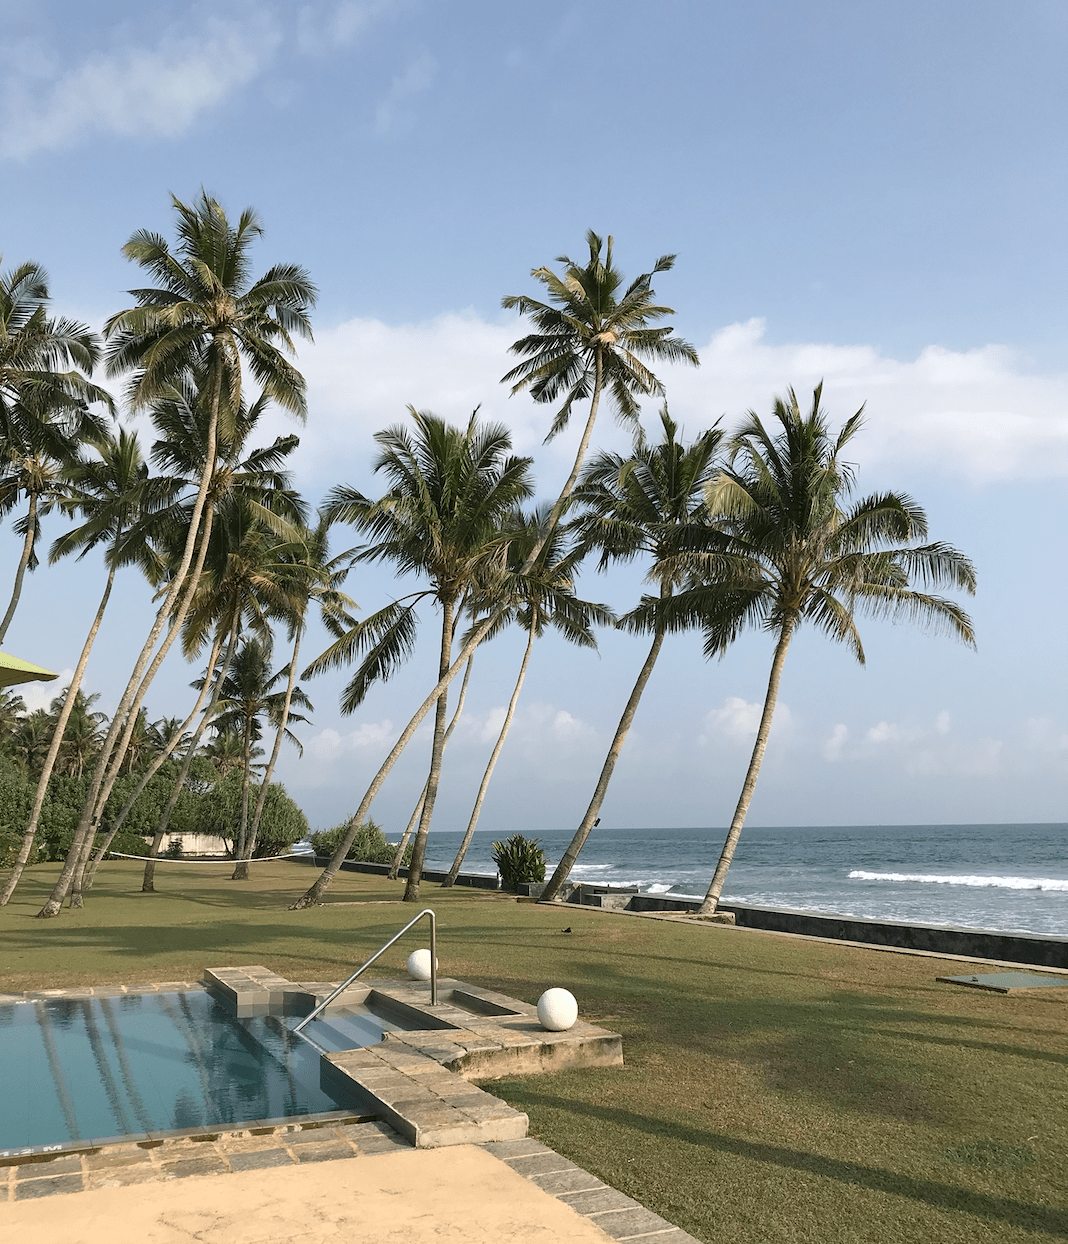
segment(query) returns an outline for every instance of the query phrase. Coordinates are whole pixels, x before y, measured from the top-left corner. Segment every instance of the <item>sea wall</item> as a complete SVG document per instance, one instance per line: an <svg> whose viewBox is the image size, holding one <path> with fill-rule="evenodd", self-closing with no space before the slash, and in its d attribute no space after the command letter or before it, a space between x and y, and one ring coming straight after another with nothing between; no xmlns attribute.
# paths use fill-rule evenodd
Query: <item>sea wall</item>
<svg viewBox="0 0 1068 1244"><path fill-rule="evenodd" d="M737 927L806 935L876 945L1068 969L1068 941L1061 937L1033 934L986 931L955 927L919 925L887 920L871 920L834 914L758 907L739 903L720 903L718 911L733 913ZM572 886L565 896L567 902L616 910L696 912L701 900L690 900L580 884Z"/></svg>
<svg viewBox="0 0 1068 1244"><path fill-rule="evenodd" d="M499 879L497 875L461 873L456 878L455 885L490 890L499 890ZM358 861L345 860L341 866L342 870L385 876L390 872L390 865ZM447 870L422 869L421 879L431 882L443 882L447 875ZM329 862L329 857L309 855L303 858L321 868ZM407 878L409 871L407 867L400 867L399 877Z"/></svg>

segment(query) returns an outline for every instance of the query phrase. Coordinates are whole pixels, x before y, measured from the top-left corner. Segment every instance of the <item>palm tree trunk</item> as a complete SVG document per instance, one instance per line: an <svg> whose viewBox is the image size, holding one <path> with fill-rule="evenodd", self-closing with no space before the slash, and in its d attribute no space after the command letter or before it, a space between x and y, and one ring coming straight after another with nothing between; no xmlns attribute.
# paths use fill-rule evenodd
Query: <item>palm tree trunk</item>
<svg viewBox="0 0 1068 1244"><path fill-rule="evenodd" d="M184 586L201 530L201 517L205 518L204 533L192 582L162 648L164 656L178 634L180 623L189 607L206 555L212 510L207 505L207 496L215 465L221 377L216 386L208 434L206 460L192 514L181 561L139 656L115 715L95 767L85 805L71 847L50 897L38 914L38 918L50 918L59 914L87 841L93 842L97 818L104 805L99 802L107 768L120 731L133 702L151 655Z"/></svg>
<svg viewBox="0 0 1068 1244"><path fill-rule="evenodd" d="M483 801L512 721L524 681L537 629L532 623L519 673L498 738L495 744L481 782L466 831L455 858L446 878L442 883L443 889L454 885L477 826Z"/></svg>
<svg viewBox="0 0 1068 1244"><path fill-rule="evenodd" d="M597 819L617 761L663 643L665 631L659 628L654 635L653 642L623 712L608 752L590 804L572 840L558 864L542 896L547 901L555 898L561 886L568 876Z"/></svg>
<svg viewBox="0 0 1068 1244"><path fill-rule="evenodd" d="M215 715L223 684L229 669L236 648L240 630L240 616L233 622L224 660L217 673L210 701L195 730L175 783L150 847L143 875L142 892L154 892L154 874L155 862L169 825L170 820L186 779L200 739L205 729Z"/></svg>
<svg viewBox="0 0 1068 1244"><path fill-rule="evenodd" d="M253 718L250 714L246 719L243 735L242 760L242 778L239 826L235 841L235 860L243 860L248 839L249 807L249 792L251 776L251 762Z"/></svg>
<svg viewBox="0 0 1068 1244"><path fill-rule="evenodd" d="M88 660L112 590L117 566L111 562L105 588L86 639L58 719L39 779L29 819L12 873L0 898L0 906L6 905L18 883L30 856L43 803L69 718L74 706Z"/></svg>
<svg viewBox="0 0 1068 1244"><path fill-rule="evenodd" d="M403 897L404 902L418 902L420 881L425 856L427 835L432 817L438 788L445 742L447 707L447 691L437 700L430 769L420 820L414 839L412 859ZM439 662L439 679L445 676L450 666L453 635L453 621L454 601L447 598L442 600L443 621Z"/></svg>
<svg viewBox="0 0 1068 1244"><path fill-rule="evenodd" d="M715 913L722 890L752 798L764 755L777 700L782 670L795 623L795 618L787 614L775 649L764 706L752 754L736 809L710 885L698 914L711 915Z"/></svg>
<svg viewBox="0 0 1068 1244"><path fill-rule="evenodd" d="M399 841L393 861L388 874L389 879L394 880L398 878L400 869L403 863L403 856L409 840L421 816L427 792L427 783L425 782L411 817Z"/></svg>
<svg viewBox="0 0 1068 1244"><path fill-rule="evenodd" d="M200 546L195 563L186 580L186 588L164 639L144 676L132 702L127 708L125 723L120 739L103 771L103 779L96 797L95 805L76 862L70 885L70 907L80 908L83 904L82 883L85 869L92 854L98 828L115 783L120 775L122 764L137 723L142 702L154 677L180 631L191 604L201 576L211 532L213 513L208 509L202 529Z"/></svg>
<svg viewBox="0 0 1068 1244"><path fill-rule="evenodd" d="M244 855L238 858L231 880L249 880L249 862L255 849L258 832L270 782L279 756L288 720L293 692L296 682L296 673L303 628L302 622L297 631L291 658L289 675L279 725L271 755L263 777L248 834L247 846Z"/></svg>
<svg viewBox="0 0 1068 1244"><path fill-rule="evenodd" d="M102 843L93 853L92 857L85 867L80 884L77 875L73 884L84 892L92 888L95 873L137 800L152 778L175 751L187 731L198 715L211 688L213 675L222 649L223 635L220 631L214 639L206 670L204 682L193 709L162 750L149 765L112 824Z"/></svg>
<svg viewBox="0 0 1068 1244"><path fill-rule="evenodd" d="M14 582L12 595L6 612L0 626L0 646L3 643L19 602L26 569L31 558L37 533L37 507L38 499L36 493L30 493L27 520L27 530L21 555Z"/></svg>
<svg viewBox="0 0 1068 1244"><path fill-rule="evenodd" d="M407 827L401 837L388 877L396 881L403 862L404 851L414 829L422 814L426 799L429 782L428 776ZM473 657L468 661L461 687L456 710L445 734L444 745L446 746L462 713L473 662Z"/></svg>
<svg viewBox="0 0 1068 1244"><path fill-rule="evenodd" d="M471 655L505 611L505 605L492 611L472 633L455 660L417 710L373 778L349 824L348 831L329 862L307 891L291 906L290 910L299 910L318 903L340 868L360 826L366 819L381 787L421 723ZM591 439L603 384L602 358L598 352L590 411L571 472L552 509L545 533L535 544L520 570L520 576L529 573L562 515L576 483Z"/></svg>

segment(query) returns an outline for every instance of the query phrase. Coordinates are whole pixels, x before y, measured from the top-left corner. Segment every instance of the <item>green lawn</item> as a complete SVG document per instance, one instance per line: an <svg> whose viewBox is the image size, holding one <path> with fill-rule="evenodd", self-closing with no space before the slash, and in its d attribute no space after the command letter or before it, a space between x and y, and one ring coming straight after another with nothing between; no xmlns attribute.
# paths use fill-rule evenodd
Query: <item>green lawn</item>
<svg viewBox="0 0 1068 1244"><path fill-rule="evenodd" d="M438 911L442 971L532 1001L550 984L572 989L586 1018L623 1032L626 1067L498 1081L492 1090L530 1114L533 1133L561 1152L704 1240L740 1244L888 1242L1002 1244L1068 1238L1068 990L1003 997L936 984L935 976L967 966L712 926L693 926L536 905L425 884L422 899ZM160 866L155 896L141 896L136 865L108 864L83 909L48 922L32 920L59 866L37 866L0 917L0 990L199 977L208 965L262 963L294 979L339 979L413 914L386 880L343 873L329 893L329 905L298 913L284 909L315 875L304 864L255 865L252 883L230 883L223 870L195 865ZM387 956L382 974L397 973L410 945Z"/></svg>

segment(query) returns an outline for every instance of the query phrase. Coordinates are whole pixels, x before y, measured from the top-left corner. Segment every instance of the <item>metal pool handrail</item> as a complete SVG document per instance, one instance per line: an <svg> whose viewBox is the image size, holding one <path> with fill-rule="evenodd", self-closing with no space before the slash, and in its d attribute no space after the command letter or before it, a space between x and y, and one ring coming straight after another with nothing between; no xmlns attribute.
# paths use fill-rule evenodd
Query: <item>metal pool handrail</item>
<svg viewBox="0 0 1068 1244"><path fill-rule="evenodd" d="M310 1040L302 1031L310 1022L316 1018L338 997L373 963L419 921L425 916L429 917L430 928L431 982L431 1006L437 1005L436 917L433 910L428 908L422 910L331 993L294 1027L293 1034L301 1034Z"/></svg>

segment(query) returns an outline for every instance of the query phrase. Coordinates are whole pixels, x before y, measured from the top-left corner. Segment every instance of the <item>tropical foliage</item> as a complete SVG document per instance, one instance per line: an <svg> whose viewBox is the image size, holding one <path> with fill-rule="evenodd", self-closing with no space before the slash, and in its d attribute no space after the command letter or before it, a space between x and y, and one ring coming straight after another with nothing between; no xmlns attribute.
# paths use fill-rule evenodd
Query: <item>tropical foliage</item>
<svg viewBox="0 0 1068 1244"><path fill-rule="evenodd" d="M318 514L296 488L290 463L299 438L262 435L272 409L305 419L308 394L295 358L297 339L309 340L317 291L302 267L283 262L254 277L254 251L264 230L252 209L233 218L204 190L190 204L172 198L174 240L141 229L122 250L149 282L97 334L50 311L47 274L33 261L0 271L0 513L13 519L13 581L0 623L0 642L14 623L47 526L63 523L47 560L100 558L100 597L72 677L47 708L0 690L0 864L9 867L0 900L6 903L26 868L49 859L63 864L42 916L82 902L109 852L147 857L141 888L153 890L157 858L186 832L217 834L231 844L235 881L248 878L251 861L282 853L309 832L305 816L274 778L286 742L297 757L311 702L297 680L344 669L341 711L359 713L369 693L422 652L420 621L436 613L432 688L399 734L349 820L311 838L326 865L296 907L319 901L345 858L410 864L403 898L416 900L450 737L459 721L478 648L514 627L524 636L523 657L481 776L464 837L444 884L456 881L517 708L536 640L550 630L591 651L600 625L651 641L587 805L546 892L555 895L593 828L663 643L675 631L699 630L707 657L722 656L745 629L763 630L775 646L761 722L737 807L705 905L714 911L760 772L788 647L799 626L812 623L863 660L858 614L924 623L972 644L971 622L949 592L974 592L974 568L954 547L929 540L923 509L901 492L853 499L853 469L841 457L861 425L860 411L833 433L817 392L807 413L792 392L776 403L770 425L751 412L729 436L715 424L686 441L664 404L655 439L645 432L642 402L665 395L664 365L698 365L695 348L676 334L653 283L675 265L669 254L629 281L617 265L613 239L588 232L585 255L531 270L537 290L501 300L526 320L502 383L550 411L544 440L561 435L581 408L584 418L569 471L555 499L524 509L536 494L532 458L514 453L508 427L473 415L461 426L419 409L374 435L377 497L347 483L331 488ZM144 580L154 602L124 686L105 701L83 683L119 574ZM432 713L428 757L411 797L413 841L388 844L370 809L394 765ZM583 566L592 558L599 571L640 561L651 589L621 618L580 593ZM505 886L545 879L545 859L537 841L515 835L493 846ZM146 706L157 672L174 648L193 668L190 696L154 720ZM342 589L348 575L372 562L389 564L402 587L363 614ZM634 432L630 454L599 453L592 443L602 403ZM99 366L123 384L123 413L147 416L152 444L112 420L120 405L94 378ZM311 662L302 650L313 615L330 642ZM340 523L354 532L355 547L332 554L331 529ZM461 692L450 705L450 685L462 670Z"/></svg>

